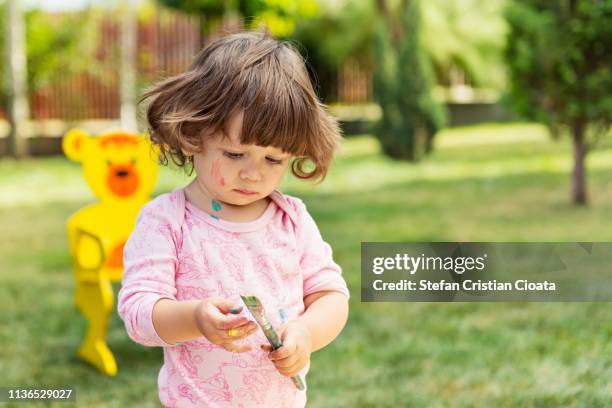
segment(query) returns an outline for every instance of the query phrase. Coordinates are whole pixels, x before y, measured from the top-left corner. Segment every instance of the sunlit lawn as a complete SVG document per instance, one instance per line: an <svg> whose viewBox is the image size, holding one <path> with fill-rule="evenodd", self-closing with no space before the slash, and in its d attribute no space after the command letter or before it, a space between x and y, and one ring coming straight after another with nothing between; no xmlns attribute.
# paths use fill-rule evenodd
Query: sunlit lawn
<svg viewBox="0 0 612 408"><path fill-rule="evenodd" d="M484 406L568 406L603 407L612 405L612 307L605 303L504 303L458 304L360 303L360 241L612 241L612 142L588 156L588 184L591 202L588 208L577 208L569 204L571 153L568 141L551 142L541 127L529 125L485 125L446 131L438 137L436 153L418 165L396 162L381 156L375 139L366 136L349 139L325 183L315 186L289 178L283 191L303 198L333 249L352 291L350 320L346 329L332 345L314 355L309 382L310 406L324 407L341 406ZM109 329L108 342L117 359L120 372L116 378L105 378L74 357L86 325L73 306L73 285L64 227L67 216L93 199L76 165L58 157L21 161L0 160L0 297L3 306L0 310L0 386L73 386L77 388L78 406L158 406L156 382L162 350L145 348L129 340L116 314ZM177 172L163 170L156 195L183 184L186 178Z"/></svg>

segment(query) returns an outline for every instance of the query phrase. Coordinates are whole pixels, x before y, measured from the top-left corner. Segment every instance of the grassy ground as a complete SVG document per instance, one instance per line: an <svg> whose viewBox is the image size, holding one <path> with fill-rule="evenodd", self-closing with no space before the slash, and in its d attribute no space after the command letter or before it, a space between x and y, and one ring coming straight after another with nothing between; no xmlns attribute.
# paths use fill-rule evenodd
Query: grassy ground
<svg viewBox="0 0 612 408"><path fill-rule="evenodd" d="M612 310L607 303L472 303L457 304L411 303L360 303L360 241L612 241L612 143L588 156L590 207L577 209L569 204L570 144L551 142L541 127L529 125L491 125L449 130L439 136L435 154L419 165L393 162L380 155L376 140L364 136L349 140L326 182L316 187L289 178L283 189L304 199L334 251L352 291L350 320L345 330L332 345L314 355L309 382L309 406L524 407L603 407L612 405ZM117 378L105 378L74 357L86 324L73 306L73 285L64 227L67 216L93 199L75 164L60 158L21 161L0 160L0 319L0 386L73 386L77 388L78 406L158 406L156 381L162 350L144 348L129 340L118 317L114 315L107 339L118 361L119 371ZM165 192L186 182L180 173L164 170L156 193Z"/></svg>

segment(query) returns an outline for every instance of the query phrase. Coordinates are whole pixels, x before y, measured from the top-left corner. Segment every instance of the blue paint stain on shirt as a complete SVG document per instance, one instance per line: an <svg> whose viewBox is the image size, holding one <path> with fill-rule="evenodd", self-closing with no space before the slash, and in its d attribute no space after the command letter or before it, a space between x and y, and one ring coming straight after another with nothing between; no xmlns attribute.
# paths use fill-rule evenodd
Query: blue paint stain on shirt
<svg viewBox="0 0 612 408"><path fill-rule="evenodd" d="M279 310L279 314L281 322L282 323L284 323L286 319L286 317L285 312L283 308L280 308Z"/></svg>
<svg viewBox="0 0 612 408"><path fill-rule="evenodd" d="M211 217L217 220L219 220L219 217L215 215L210 214Z"/></svg>

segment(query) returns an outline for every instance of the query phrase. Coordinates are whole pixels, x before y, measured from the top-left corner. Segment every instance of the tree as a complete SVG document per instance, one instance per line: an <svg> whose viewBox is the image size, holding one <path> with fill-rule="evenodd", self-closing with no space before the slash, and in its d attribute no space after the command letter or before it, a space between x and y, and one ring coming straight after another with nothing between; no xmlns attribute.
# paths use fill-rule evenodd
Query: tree
<svg viewBox="0 0 612 408"><path fill-rule="evenodd" d="M382 18L375 35L374 58L377 63L375 67L373 85L374 95L382 110L382 116L375 126L374 133L380 141L384 153L394 158L416 161L432 150L434 134L445 124L445 110L431 97L432 76L430 63L421 46L419 31L420 10L418 0L402 0L396 13L392 10L386 0L377 0L377 8Z"/></svg>
<svg viewBox="0 0 612 408"><path fill-rule="evenodd" d="M506 52L506 59L510 75L510 96L518 113L529 119L539 121L548 125L553 135L567 129L573 140L574 158L571 195L573 203L584 206L587 202L587 195L585 162L588 152L594 148L601 137L609 132L612 116L612 7L611 1L575 0L549 2L534 0L517 0L508 7L506 17L510 26Z"/></svg>

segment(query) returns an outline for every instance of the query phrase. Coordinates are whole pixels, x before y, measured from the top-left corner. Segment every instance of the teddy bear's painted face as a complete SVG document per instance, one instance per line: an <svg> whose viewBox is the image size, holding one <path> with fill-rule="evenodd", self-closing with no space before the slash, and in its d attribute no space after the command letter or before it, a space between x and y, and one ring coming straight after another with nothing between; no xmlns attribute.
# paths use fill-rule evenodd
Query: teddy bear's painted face
<svg viewBox="0 0 612 408"><path fill-rule="evenodd" d="M81 131L81 133L69 133L64 141L64 150L67 156L73 160L81 162L86 180L98 198L102 201L118 201L132 199L142 199L149 196L155 184L158 167L152 154L149 142L143 137L121 132L111 132L96 137L88 136Z"/></svg>

